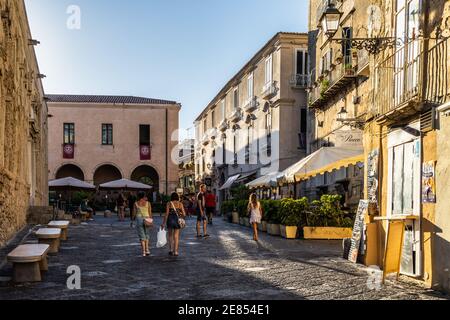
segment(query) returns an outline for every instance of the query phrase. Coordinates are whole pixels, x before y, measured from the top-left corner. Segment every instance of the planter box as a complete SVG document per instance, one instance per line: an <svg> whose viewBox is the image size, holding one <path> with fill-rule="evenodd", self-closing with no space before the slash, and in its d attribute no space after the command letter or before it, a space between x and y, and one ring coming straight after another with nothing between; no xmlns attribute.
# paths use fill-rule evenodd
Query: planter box
<svg viewBox="0 0 450 320"><path fill-rule="evenodd" d="M239 216L238 212L233 212L232 215L232 223L235 224L239 224Z"/></svg>
<svg viewBox="0 0 450 320"><path fill-rule="evenodd" d="M267 223L266 221L262 221L262 223L258 225L258 230L262 232L267 232Z"/></svg>
<svg viewBox="0 0 450 320"><path fill-rule="evenodd" d="M279 224L267 224L267 231L269 235L277 236L281 235L281 229Z"/></svg>
<svg viewBox="0 0 450 320"><path fill-rule="evenodd" d="M245 224L244 218L242 217L240 217L239 220L239 224L242 226L246 225Z"/></svg>
<svg viewBox="0 0 450 320"><path fill-rule="evenodd" d="M294 226L295 227L289 226L282 226L284 225L280 226L281 236L286 239L297 239L297 235L298 227Z"/></svg>
<svg viewBox="0 0 450 320"><path fill-rule="evenodd" d="M304 239L323 240L340 240L348 238L352 238L353 229L349 228L324 227L304 227Z"/></svg>
<svg viewBox="0 0 450 320"><path fill-rule="evenodd" d="M246 227L251 227L250 223L250 219L248 218L243 218L244 224Z"/></svg>

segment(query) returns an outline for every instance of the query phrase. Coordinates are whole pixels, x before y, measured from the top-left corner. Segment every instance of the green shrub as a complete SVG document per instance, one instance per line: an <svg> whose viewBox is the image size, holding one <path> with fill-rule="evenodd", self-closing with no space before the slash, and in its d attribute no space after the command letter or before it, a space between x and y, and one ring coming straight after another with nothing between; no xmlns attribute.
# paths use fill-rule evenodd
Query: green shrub
<svg viewBox="0 0 450 320"><path fill-rule="evenodd" d="M340 200L343 198L339 195L323 195L320 201L312 201L310 208L311 208L310 212L307 216L307 225L311 227L352 227L353 223L352 218L346 215L346 213L341 210Z"/></svg>
<svg viewBox="0 0 450 320"><path fill-rule="evenodd" d="M239 201L243 200L247 200L247 202L249 198L251 193L252 193L250 189L244 185L241 185L230 189L231 197L232 195L233 200Z"/></svg>
<svg viewBox="0 0 450 320"><path fill-rule="evenodd" d="M225 215L234 211L236 206L235 203L235 201L224 201L222 204L221 208L221 212L224 216Z"/></svg>
<svg viewBox="0 0 450 320"><path fill-rule="evenodd" d="M281 200L280 210L281 220L281 224L287 226L293 226L302 227L306 225L306 212L309 206L307 198L303 198L298 200L290 199L285 199Z"/></svg>
<svg viewBox="0 0 450 320"><path fill-rule="evenodd" d="M250 215L248 211L248 200L238 200L237 203L236 208L238 212L240 217L249 217Z"/></svg>
<svg viewBox="0 0 450 320"><path fill-rule="evenodd" d="M262 199L261 204L263 211L263 220L269 223L274 224L280 224L281 222L280 209L281 201L277 200L263 200Z"/></svg>

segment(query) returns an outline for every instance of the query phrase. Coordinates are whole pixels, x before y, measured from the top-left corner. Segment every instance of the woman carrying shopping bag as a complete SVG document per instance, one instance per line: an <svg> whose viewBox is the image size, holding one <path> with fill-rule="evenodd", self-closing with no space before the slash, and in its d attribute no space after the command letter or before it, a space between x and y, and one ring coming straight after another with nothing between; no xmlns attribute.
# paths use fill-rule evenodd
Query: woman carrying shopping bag
<svg viewBox="0 0 450 320"><path fill-rule="evenodd" d="M185 227L185 220L186 214L185 209L183 205L180 201L179 195L176 193L171 194L171 201L167 205L166 209L166 213L161 228L167 227L169 235L169 256L178 256L179 254L178 250L179 246L180 231Z"/></svg>
<svg viewBox="0 0 450 320"><path fill-rule="evenodd" d="M153 222L152 211L151 206L144 192L140 192L138 195L138 200L135 204L134 213L135 211L136 226L139 238L141 243L142 249L142 253L143 257L150 256L149 242L150 238L149 230L148 229L152 226Z"/></svg>

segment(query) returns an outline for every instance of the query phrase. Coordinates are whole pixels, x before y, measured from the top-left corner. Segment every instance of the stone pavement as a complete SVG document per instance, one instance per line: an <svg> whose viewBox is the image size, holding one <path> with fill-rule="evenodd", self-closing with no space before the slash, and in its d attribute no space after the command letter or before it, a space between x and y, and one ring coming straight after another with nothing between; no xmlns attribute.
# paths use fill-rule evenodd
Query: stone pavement
<svg viewBox="0 0 450 320"><path fill-rule="evenodd" d="M157 228L152 233L152 256L143 259L135 230L129 223L120 223L115 220L96 217L96 220L83 225L70 227L68 241L63 243L59 255L49 257L49 270L42 283L13 286L7 279L11 276L11 265L6 265L0 272L0 300L11 299L42 299L46 300L73 299L155 299L159 300L196 299L202 300L239 299L249 300L258 299L270 300L295 299L444 299L449 297L425 288L403 277L401 282L390 281L378 291L370 279L368 269L360 265L355 265L341 258L341 243L332 241L315 241L287 240L262 234L259 245L251 240L251 229L229 224L216 217L215 224L209 231L211 239L195 239L195 219L189 219L187 228L183 231L179 258L169 257L167 248L155 249ZM80 266L82 275L81 290L68 290L66 284L68 267L73 265ZM35 241L31 235L26 241L31 243ZM160 224L162 219L156 217L156 222Z"/></svg>

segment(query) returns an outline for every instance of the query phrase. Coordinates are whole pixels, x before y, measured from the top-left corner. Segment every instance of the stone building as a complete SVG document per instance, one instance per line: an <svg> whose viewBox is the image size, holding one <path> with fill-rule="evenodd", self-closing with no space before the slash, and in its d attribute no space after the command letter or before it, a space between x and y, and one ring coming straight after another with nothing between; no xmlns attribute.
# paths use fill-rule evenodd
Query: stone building
<svg viewBox="0 0 450 320"><path fill-rule="evenodd" d="M234 184L244 183L266 174L283 170L306 155L307 105L306 95L307 73L307 35L300 33L278 33L226 84L196 119L196 182L206 182L213 190L218 191L219 202L227 197L229 188Z"/></svg>
<svg viewBox="0 0 450 320"><path fill-rule="evenodd" d="M137 97L121 96L59 95L47 95L50 118L49 123L49 180L71 176L97 185L124 178L145 183L154 186L154 192L168 194L175 191L179 184L178 169L178 133L180 104L172 101Z"/></svg>
<svg viewBox="0 0 450 320"><path fill-rule="evenodd" d="M44 96L41 80L42 76L39 70L33 45L39 44L31 37L25 6L22 0L14 1L0 0L0 138L0 247L27 223L27 213L36 207L48 206L47 155L47 107Z"/></svg>
<svg viewBox="0 0 450 320"><path fill-rule="evenodd" d="M364 257L367 265L383 266L389 222L398 219L406 221L401 269L401 273L422 280L434 288L449 290L449 222L446 196L448 179L446 175L448 164L446 105L450 98L449 83L450 68L448 46L450 31L450 1L393 0L348 0L316 1L311 3L310 20L311 37L317 38L321 50L328 46L341 45L344 51L348 42L352 55L351 62L357 57L356 71L362 69L363 80L359 77L350 81L357 84L354 93L349 93L346 99L354 105L343 109L348 124L364 128L363 138L366 167L365 176L365 197L376 206L366 218L365 247ZM326 35L323 14L330 3L340 12L339 27L336 33ZM317 98L322 99L331 88L331 82L322 81L311 93L311 107L317 106ZM335 49L321 62L329 69L334 69ZM364 39L384 38L363 48ZM437 121L438 109L442 111L440 127ZM360 60L367 61L367 67L360 66ZM347 60L343 58L343 69L347 69ZM339 89L340 96L346 93L346 89ZM335 110L341 109L336 98Z"/></svg>

